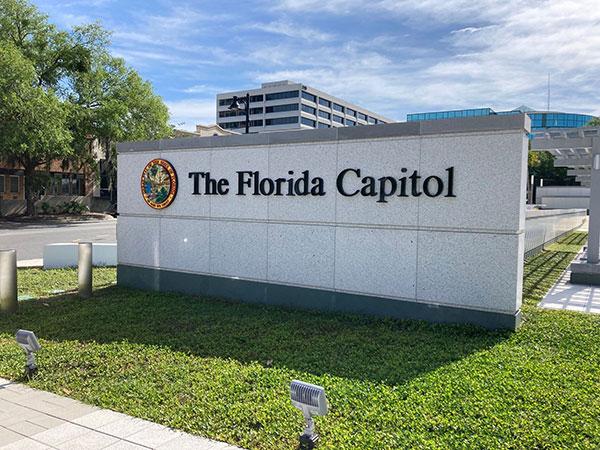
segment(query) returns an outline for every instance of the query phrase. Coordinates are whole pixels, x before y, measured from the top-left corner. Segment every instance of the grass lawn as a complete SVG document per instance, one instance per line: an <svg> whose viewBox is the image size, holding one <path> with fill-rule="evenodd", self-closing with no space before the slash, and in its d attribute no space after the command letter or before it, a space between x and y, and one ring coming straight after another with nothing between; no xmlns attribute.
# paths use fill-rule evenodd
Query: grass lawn
<svg viewBox="0 0 600 450"><path fill-rule="evenodd" d="M535 306L585 241L585 233L573 234L525 262L523 325L517 333L488 331L468 326L435 325L413 321L382 320L356 316L301 312L180 295L168 295L125 289L113 285L114 269L95 270L96 292L91 300L81 300L71 293L49 295L54 289L73 289L76 285L75 271L19 270L20 293L42 297L36 301L24 302L18 315L0 317L0 376L21 381L24 359L13 338L17 328L33 329L42 340L43 350L38 354L39 373L28 385L251 449L295 449L303 424L301 413L289 404L289 382L295 378L325 386L330 403L330 415L316 419L323 449L402 449L406 448L517 449L600 449L600 316L558 311L541 311Z"/></svg>

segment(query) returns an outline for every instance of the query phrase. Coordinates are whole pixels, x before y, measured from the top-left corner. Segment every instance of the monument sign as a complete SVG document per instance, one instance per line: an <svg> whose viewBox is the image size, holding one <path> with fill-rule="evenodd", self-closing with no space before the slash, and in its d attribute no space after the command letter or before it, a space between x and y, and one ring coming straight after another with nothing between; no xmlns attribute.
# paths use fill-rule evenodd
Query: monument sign
<svg viewBox="0 0 600 450"><path fill-rule="evenodd" d="M118 284L160 291L174 291L286 306L448 322L468 322L494 328L515 328L519 324L522 283L525 191L529 121L526 115L513 115L232 136L205 137L122 143L118 147Z"/></svg>

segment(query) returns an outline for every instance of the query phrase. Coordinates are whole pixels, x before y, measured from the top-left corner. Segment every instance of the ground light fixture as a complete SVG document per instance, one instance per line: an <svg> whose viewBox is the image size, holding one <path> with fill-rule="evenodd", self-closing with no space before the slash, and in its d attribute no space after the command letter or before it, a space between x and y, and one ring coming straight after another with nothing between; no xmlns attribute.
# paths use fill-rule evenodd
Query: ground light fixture
<svg viewBox="0 0 600 450"><path fill-rule="evenodd" d="M27 358L25 368L25 373L27 377L33 376L37 370L37 367L35 357L35 353L39 351L41 347L34 333L30 331L26 330L18 330L16 334L16 341L21 347L25 353Z"/></svg>
<svg viewBox="0 0 600 450"><path fill-rule="evenodd" d="M292 380L290 387L290 392L292 405L301 410L304 416L306 425L303 433L300 437L300 448L305 449L311 449L315 447L319 437L315 432L314 422L312 416L317 415L321 416L327 414L328 410L328 403L326 397L324 388L319 386L296 380Z"/></svg>

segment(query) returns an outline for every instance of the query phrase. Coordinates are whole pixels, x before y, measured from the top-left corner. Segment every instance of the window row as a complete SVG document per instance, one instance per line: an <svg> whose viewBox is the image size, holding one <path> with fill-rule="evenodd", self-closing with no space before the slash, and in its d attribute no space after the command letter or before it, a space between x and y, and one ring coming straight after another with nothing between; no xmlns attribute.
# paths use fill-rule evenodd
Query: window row
<svg viewBox="0 0 600 450"><path fill-rule="evenodd" d="M239 121L237 122L229 122L219 123L219 127L220 126L225 129L241 128L245 128L245 121ZM257 119L259 120L250 120L249 122L249 127L263 126L263 120Z"/></svg>
<svg viewBox="0 0 600 450"><path fill-rule="evenodd" d="M298 110L299 106L298 102L292 104L279 105L273 106L269 106L265 108L266 112L267 113L271 113L282 112Z"/></svg>
<svg viewBox="0 0 600 450"><path fill-rule="evenodd" d="M83 174L55 172L50 174L50 177L45 188L45 193L52 195L73 195L80 196L85 195L85 178Z"/></svg>
<svg viewBox="0 0 600 450"><path fill-rule="evenodd" d="M302 91L301 96L305 99L331 109L362 120L366 121L371 124L386 123L382 121L350 108L346 107L324 98L318 97L305 91ZM316 109L304 104L302 110L314 114L315 114ZM324 118L329 118L323 115L319 111L319 115Z"/></svg>
<svg viewBox="0 0 600 450"><path fill-rule="evenodd" d="M265 99L264 98L263 94L260 94L256 95L251 95L250 97L250 101L251 103L256 102L261 102ZM233 101L233 97L229 98L219 100L219 106L230 106ZM238 96L238 99L245 99L245 96Z"/></svg>
<svg viewBox="0 0 600 450"><path fill-rule="evenodd" d="M220 111L219 113L219 117L223 118L224 117L228 117L245 116L245 111L243 110L229 110L225 111ZM249 113L250 115L257 114L261 114L263 113L263 109L262 107L258 107L256 108L250 108Z"/></svg>

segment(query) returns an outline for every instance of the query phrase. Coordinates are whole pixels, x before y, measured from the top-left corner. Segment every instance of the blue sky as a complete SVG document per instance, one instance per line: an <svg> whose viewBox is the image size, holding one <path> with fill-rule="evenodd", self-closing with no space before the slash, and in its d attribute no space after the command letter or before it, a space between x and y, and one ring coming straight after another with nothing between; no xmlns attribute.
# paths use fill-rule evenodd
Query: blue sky
<svg viewBox="0 0 600 450"><path fill-rule="evenodd" d="M407 113L470 107L491 107L498 110L514 108L523 104L540 109L546 109L548 72L551 80L551 109L600 115L600 10L597 0L344 0L198 1L34 0L35 4L62 28L97 21L112 32L112 52L122 57L146 79L150 80L170 108L172 122L182 128L193 129L195 123L215 123L215 94L219 92L258 87L261 82L287 79L302 82L403 122Z"/></svg>

